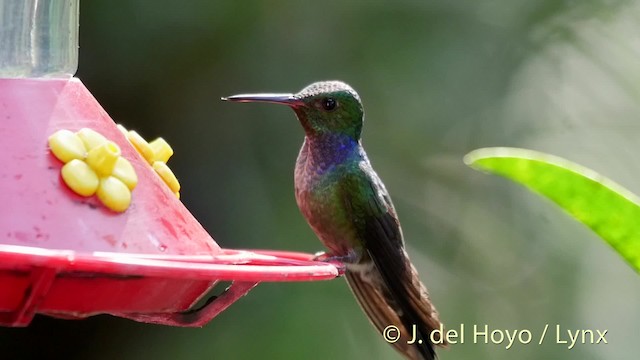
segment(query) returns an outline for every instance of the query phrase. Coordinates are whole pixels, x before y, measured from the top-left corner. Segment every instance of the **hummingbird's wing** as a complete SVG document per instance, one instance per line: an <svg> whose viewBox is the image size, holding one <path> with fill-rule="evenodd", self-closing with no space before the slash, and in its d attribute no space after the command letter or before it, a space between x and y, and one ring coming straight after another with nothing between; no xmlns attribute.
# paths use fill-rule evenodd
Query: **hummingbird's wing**
<svg viewBox="0 0 640 360"><path fill-rule="evenodd" d="M401 228L392 203L386 189L373 170L368 164L360 165L361 171L344 175L342 198L346 209L356 227L356 232L366 251L359 265L367 265L373 262L373 266L356 266L346 273L347 281L363 309L375 326L381 332L390 325L397 326L403 336L392 345L410 359L432 359L436 357L429 335L431 331L441 326L438 315L430 300L425 286L420 282L417 272L405 252ZM417 338L415 344L407 344L412 338L415 327Z"/></svg>

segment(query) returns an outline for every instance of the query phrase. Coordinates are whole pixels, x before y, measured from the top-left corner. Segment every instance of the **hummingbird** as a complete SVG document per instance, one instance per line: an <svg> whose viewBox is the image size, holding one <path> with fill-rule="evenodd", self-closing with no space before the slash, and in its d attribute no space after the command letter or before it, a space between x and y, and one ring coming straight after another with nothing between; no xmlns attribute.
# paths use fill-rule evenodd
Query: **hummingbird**
<svg viewBox="0 0 640 360"><path fill-rule="evenodd" d="M324 81L311 84L295 94L279 94L267 93L234 95L221 99L234 102L262 102L286 105L293 109L305 133L304 142L297 158L294 175L296 202L303 216L328 251L315 255L318 261L339 261L345 264L345 278L361 307L377 330L405 357L412 360L431 360L436 358L434 347L446 345L442 338L431 339L430 335L434 330L442 328L439 316L405 249L402 231L394 205L383 183L373 169L362 145L361 136L364 118L364 109L359 95L348 85L340 81Z"/></svg>

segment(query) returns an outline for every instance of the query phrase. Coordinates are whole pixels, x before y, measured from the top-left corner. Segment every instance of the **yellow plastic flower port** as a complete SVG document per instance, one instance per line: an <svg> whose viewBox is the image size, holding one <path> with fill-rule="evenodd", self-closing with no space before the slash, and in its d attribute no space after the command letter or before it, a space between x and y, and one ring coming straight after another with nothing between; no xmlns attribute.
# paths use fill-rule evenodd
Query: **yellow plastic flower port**
<svg viewBox="0 0 640 360"><path fill-rule="evenodd" d="M89 151L85 160L89 166L101 176L109 176L113 172L117 160L120 156L121 150L115 143L107 142L94 148Z"/></svg>
<svg viewBox="0 0 640 360"><path fill-rule="evenodd" d="M118 123L118 128L140 154L153 168L160 177L169 187L179 200L180 196L179 192L180 188L179 182L174 174L166 164L169 159L174 153L170 145L161 137L156 139L149 143L136 132L132 130L128 130L123 126Z"/></svg>
<svg viewBox="0 0 640 360"><path fill-rule="evenodd" d="M166 164L171 156L174 154L173 150L167 142L162 138L158 138L149 144L153 151L154 155L154 162L159 161Z"/></svg>
<svg viewBox="0 0 640 360"><path fill-rule="evenodd" d="M87 197L96 195L106 207L116 212L123 212L128 208L131 202L131 192L135 187L138 181L137 174L129 161L121 156L121 150L116 144L110 141L101 134L91 129L84 128L75 133L68 130L60 130L49 137L49 146L54 156L66 164L62 167L61 174L64 182L70 189L79 195Z"/></svg>

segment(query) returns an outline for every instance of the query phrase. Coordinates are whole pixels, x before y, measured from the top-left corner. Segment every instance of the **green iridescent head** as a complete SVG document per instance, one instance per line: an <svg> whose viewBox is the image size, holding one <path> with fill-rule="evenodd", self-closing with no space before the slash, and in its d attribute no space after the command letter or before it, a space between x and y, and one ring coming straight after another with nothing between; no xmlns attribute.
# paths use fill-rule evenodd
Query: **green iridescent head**
<svg viewBox="0 0 640 360"><path fill-rule="evenodd" d="M346 135L356 140L360 139L364 116L363 106L357 93L348 85L339 81L323 81L314 83L306 87L296 94L250 94L236 95L225 98L223 100L242 102L267 102L288 105L293 109L305 130L307 136L331 135L335 134Z"/></svg>

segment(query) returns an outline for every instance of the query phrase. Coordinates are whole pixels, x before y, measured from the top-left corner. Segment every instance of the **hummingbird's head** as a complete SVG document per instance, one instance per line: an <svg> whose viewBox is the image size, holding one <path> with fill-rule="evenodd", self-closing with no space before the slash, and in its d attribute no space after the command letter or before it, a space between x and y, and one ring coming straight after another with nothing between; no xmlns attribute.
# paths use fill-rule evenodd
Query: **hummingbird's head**
<svg viewBox="0 0 640 360"><path fill-rule="evenodd" d="M339 81L324 81L313 83L294 95L300 102L299 106L292 106L308 135L327 133L340 133L352 136L356 140L360 138L363 123L364 111L359 95L347 84Z"/></svg>
<svg viewBox="0 0 640 360"><path fill-rule="evenodd" d="M348 85L339 81L324 81L314 83L306 87L296 94L258 94L236 95L225 98L223 100L243 102L267 102L288 105L294 110L308 137L326 134L335 134L346 135L356 140L360 139L364 115L363 106L357 93Z"/></svg>

